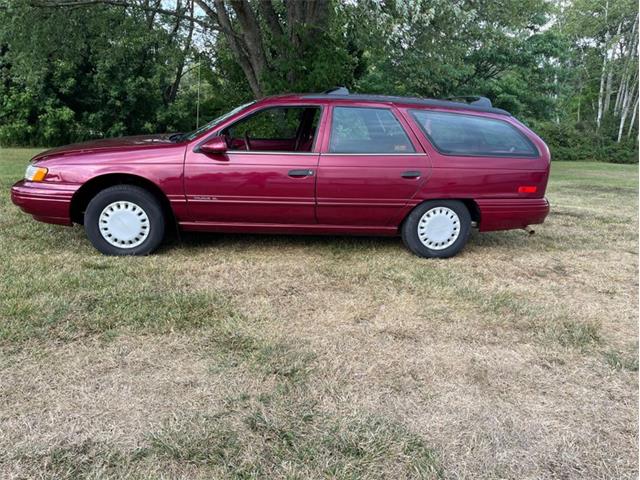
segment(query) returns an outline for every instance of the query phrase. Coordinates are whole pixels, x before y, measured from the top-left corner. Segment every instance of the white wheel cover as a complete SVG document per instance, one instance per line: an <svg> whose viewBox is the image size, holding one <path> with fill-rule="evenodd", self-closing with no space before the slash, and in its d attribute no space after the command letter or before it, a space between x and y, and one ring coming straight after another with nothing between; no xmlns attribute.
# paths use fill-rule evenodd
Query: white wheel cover
<svg viewBox="0 0 640 480"><path fill-rule="evenodd" d="M458 239L460 232L460 220L456 212L446 207L436 207L427 211L420 219L418 223L417 231L419 239L423 245L432 250L442 250L448 248Z"/></svg>
<svg viewBox="0 0 640 480"><path fill-rule="evenodd" d="M99 229L102 236L108 243L116 247L124 249L130 249L140 245L145 241L149 234L151 227L149 219L145 211L135 203L127 201L117 201L106 206L101 213L99 217Z"/></svg>

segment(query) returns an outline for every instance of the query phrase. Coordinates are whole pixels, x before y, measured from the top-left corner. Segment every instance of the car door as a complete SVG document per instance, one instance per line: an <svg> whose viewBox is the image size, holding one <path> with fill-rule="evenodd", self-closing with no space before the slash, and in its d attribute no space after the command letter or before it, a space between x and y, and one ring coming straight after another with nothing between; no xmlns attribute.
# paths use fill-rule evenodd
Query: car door
<svg viewBox="0 0 640 480"><path fill-rule="evenodd" d="M315 150L315 140L321 115L320 106L279 106L260 109L249 114L223 130L215 133L224 136L227 140L228 150L222 153L210 154L190 150L185 160L185 189L190 217L194 222L250 224L315 224L315 180L319 155Z"/></svg>
<svg viewBox="0 0 640 480"><path fill-rule="evenodd" d="M321 224L364 226L386 226L394 223L406 205L428 178L430 169L428 158L402 117L390 106L357 106L346 104L332 106L327 127L330 135L326 135L319 163L317 179L317 220Z"/></svg>

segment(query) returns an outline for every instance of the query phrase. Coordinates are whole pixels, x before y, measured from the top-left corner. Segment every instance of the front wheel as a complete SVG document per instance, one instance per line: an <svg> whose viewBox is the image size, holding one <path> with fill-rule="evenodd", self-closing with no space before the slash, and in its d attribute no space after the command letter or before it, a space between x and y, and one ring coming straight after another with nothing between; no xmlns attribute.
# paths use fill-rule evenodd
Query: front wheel
<svg viewBox="0 0 640 480"><path fill-rule="evenodd" d="M457 254L465 245L469 237L471 226L471 217L467 208L462 202L454 200L434 200L422 203L413 210L406 219L402 227L401 233L404 244L415 254L422 257L448 258Z"/></svg>
<svg viewBox="0 0 640 480"><path fill-rule="evenodd" d="M163 213L160 204L152 194L143 188L131 185L116 185L99 192L89 203L86 210L84 223L86 234L95 248L104 254L111 255L147 255L156 249L160 244L164 236L165 225Z"/></svg>

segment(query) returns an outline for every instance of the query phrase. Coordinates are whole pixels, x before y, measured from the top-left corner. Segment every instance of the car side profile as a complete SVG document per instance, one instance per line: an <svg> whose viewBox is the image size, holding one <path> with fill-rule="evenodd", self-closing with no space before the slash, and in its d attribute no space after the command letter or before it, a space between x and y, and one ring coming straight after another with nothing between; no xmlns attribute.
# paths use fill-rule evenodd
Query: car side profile
<svg viewBox="0 0 640 480"><path fill-rule="evenodd" d="M400 235L408 249L422 257L451 257L465 246L472 227L482 232L523 228L543 222L550 210L545 194L550 168L550 154L546 145L537 135L504 110L493 108L488 100L478 96L469 102L355 94L341 88L318 94L294 94L269 97L241 106L189 134L126 137L87 142L48 150L33 158L23 179L11 187L12 202L39 221L63 225L83 224L88 238L101 253L113 255L142 255L151 253L161 244L166 230L174 224L183 231L318 234Z"/></svg>

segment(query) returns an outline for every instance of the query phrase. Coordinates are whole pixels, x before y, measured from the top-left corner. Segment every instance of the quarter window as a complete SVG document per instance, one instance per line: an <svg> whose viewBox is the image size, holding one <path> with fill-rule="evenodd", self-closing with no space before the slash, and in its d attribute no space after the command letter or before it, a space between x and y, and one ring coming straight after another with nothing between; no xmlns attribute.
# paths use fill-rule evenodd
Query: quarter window
<svg viewBox="0 0 640 480"><path fill-rule="evenodd" d="M503 121L477 116L429 111L413 110L411 113L425 134L438 151L444 154L467 156L506 156L535 157L539 155L536 148L527 138L511 125Z"/></svg>
<svg viewBox="0 0 640 480"><path fill-rule="evenodd" d="M378 108L334 107L333 112L330 145L330 152L337 153L411 153L415 150L403 128L390 110Z"/></svg>

